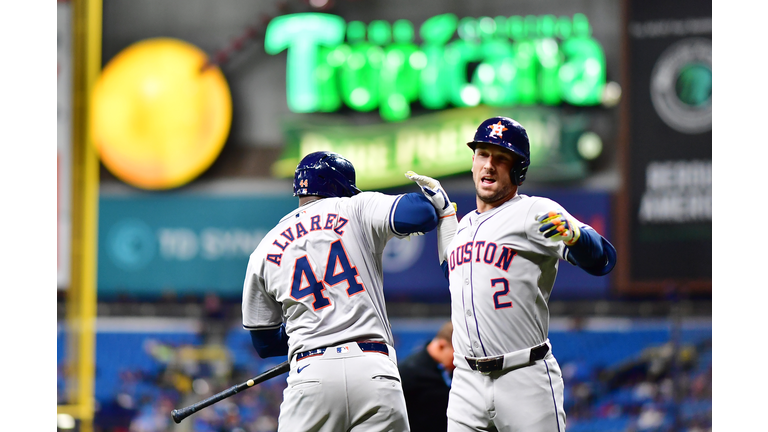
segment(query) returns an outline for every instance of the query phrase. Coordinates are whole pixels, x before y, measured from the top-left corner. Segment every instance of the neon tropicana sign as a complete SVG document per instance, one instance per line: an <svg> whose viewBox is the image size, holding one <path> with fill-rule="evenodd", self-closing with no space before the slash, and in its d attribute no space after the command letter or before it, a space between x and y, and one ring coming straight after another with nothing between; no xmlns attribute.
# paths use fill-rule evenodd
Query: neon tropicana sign
<svg viewBox="0 0 768 432"><path fill-rule="evenodd" d="M423 45L416 46L414 26L407 19L390 22L375 20L366 25L359 21L346 22L339 16L316 13L282 15L270 21L265 34L265 51L274 55L287 49L287 102L290 110L297 113L334 112L344 105L364 113L377 109L385 121L398 121L410 117L410 104L418 102L427 109L442 109L450 106L467 107L483 104L490 106L557 105L564 103L579 106L599 105L606 80L606 62L602 46L592 37L588 19L582 14L576 14L571 18L552 15L468 18L459 19L453 14L438 15L426 20L418 30Z"/></svg>

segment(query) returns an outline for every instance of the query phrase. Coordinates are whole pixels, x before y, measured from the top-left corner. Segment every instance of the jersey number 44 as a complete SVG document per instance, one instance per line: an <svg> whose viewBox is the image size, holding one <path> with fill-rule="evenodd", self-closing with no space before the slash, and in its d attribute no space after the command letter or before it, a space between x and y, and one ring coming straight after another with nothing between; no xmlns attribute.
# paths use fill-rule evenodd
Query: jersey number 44
<svg viewBox="0 0 768 432"><path fill-rule="evenodd" d="M312 304L314 310L322 309L331 305L330 300L322 294L326 287L333 287L345 281L348 283L347 295L352 296L365 291L363 284L357 280L358 274L356 267L352 266L341 239L331 243L323 276L319 280L313 269L308 254L296 259L291 287L291 297L297 301L309 296L313 296L314 300Z"/></svg>

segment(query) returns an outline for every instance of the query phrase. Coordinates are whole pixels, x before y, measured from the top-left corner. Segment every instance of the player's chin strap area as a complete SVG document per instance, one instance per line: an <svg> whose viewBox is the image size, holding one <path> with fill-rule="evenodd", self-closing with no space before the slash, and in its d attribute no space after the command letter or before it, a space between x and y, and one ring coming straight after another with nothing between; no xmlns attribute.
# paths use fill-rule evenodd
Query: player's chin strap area
<svg viewBox="0 0 768 432"><path fill-rule="evenodd" d="M471 369L483 373L489 373L497 371L509 371L522 368L533 365L537 361L543 359L551 349L549 339L542 344L533 347L498 356L477 358L465 356L465 358L468 364Z"/></svg>

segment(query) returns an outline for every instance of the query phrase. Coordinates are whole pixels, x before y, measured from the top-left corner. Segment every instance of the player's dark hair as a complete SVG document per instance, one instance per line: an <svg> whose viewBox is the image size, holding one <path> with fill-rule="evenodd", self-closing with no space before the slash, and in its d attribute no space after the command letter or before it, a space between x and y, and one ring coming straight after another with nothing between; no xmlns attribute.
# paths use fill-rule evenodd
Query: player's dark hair
<svg viewBox="0 0 768 432"><path fill-rule="evenodd" d="M435 337L437 339L442 339L452 343L452 338L453 328L452 323L449 321L442 325Z"/></svg>

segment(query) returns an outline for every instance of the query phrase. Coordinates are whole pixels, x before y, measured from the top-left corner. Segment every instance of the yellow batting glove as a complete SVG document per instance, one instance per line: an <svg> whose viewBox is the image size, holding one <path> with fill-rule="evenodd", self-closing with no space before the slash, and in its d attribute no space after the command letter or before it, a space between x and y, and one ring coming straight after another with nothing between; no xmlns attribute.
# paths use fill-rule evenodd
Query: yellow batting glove
<svg viewBox="0 0 768 432"><path fill-rule="evenodd" d="M568 246L573 246L578 240L580 236L580 229L574 220L566 218L561 212L549 212L542 215L538 215L536 219L541 225L538 232L544 233L544 237L549 238L555 241L562 241Z"/></svg>

